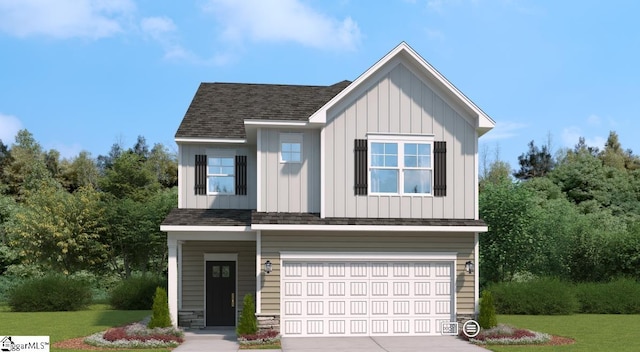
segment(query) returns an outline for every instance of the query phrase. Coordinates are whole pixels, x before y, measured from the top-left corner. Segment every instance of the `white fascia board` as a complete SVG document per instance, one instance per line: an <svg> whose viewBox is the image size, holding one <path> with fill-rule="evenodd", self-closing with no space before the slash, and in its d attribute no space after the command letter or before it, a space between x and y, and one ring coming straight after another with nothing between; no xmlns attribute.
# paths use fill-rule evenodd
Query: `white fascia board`
<svg viewBox="0 0 640 352"><path fill-rule="evenodd" d="M200 226L178 225L161 225L160 230L164 232L244 232L251 231L251 227L247 226Z"/></svg>
<svg viewBox="0 0 640 352"><path fill-rule="evenodd" d="M303 121L281 120L244 120L244 124L248 126L262 126L285 127L305 127L309 125L309 121Z"/></svg>
<svg viewBox="0 0 640 352"><path fill-rule="evenodd" d="M480 232L488 232L488 226L403 226L357 225L309 225L287 224L253 224L251 227L252 230L268 230L291 231L329 231L352 232L356 231L361 232L458 232Z"/></svg>
<svg viewBox="0 0 640 352"><path fill-rule="evenodd" d="M175 143L213 143L236 144L244 144L248 141L245 139L235 139L213 138L208 138L184 137L175 138Z"/></svg>
<svg viewBox="0 0 640 352"><path fill-rule="evenodd" d="M437 260L438 261L455 261L457 258L457 253L453 252L364 252L309 252L287 251L281 251L280 256L281 260L322 260L367 261L375 260L412 261Z"/></svg>
<svg viewBox="0 0 640 352"><path fill-rule="evenodd" d="M495 126L495 122L474 103L460 91L429 63L416 52L405 42L402 42L381 59L377 62L317 111L309 118L309 123L326 123L328 110L356 88L394 58L402 54L412 59L415 63L452 93L458 99L477 115L478 121L477 128L482 135Z"/></svg>
<svg viewBox="0 0 640 352"><path fill-rule="evenodd" d="M177 231L175 232L168 232L168 239L183 241L256 241L256 232L189 232Z"/></svg>

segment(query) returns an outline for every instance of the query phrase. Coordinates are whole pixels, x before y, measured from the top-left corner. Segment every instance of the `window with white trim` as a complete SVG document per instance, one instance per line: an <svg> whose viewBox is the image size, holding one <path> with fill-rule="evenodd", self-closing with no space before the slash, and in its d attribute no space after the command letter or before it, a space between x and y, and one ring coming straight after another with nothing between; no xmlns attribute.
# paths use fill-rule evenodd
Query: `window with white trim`
<svg viewBox="0 0 640 352"><path fill-rule="evenodd" d="M208 188L208 194L235 194L235 156L213 156L208 158L207 172Z"/></svg>
<svg viewBox="0 0 640 352"><path fill-rule="evenodd" d="M418 138L414 137L407 140L397 140L403 136L393 136L394 140L389 136L369 137L369 176L370 194L385 194L428 195L432 194L433 155L432 138L422 137Z"/></svg>
<svg viewBox="0 0 640 352"><path fill-rule="evenodd" d="M302 133L281 133L280 136L280 163L302 163Z"/></svg>

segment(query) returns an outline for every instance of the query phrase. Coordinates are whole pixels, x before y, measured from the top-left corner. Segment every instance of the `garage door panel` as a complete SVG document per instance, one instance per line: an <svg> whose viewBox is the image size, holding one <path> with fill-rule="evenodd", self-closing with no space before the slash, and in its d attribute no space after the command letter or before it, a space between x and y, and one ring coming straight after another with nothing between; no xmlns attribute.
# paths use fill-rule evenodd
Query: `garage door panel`
<svg viewBox="0 0 640 352"><path fill-rule="evenodd" d="M283 294L283 333L287 335L400 335L415 334L430 335L439 334L441 322L450 322L452 309L452 262L377 262L289 261L283 260L282 280Z"/></svg>

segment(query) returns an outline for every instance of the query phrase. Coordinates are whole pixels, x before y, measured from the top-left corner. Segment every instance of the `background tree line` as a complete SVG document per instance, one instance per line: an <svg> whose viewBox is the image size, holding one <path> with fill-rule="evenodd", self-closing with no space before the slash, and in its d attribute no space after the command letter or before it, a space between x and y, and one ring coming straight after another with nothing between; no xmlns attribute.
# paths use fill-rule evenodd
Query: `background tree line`
<svg viewBox="0 0 640 352"><path fill-rule="evenodd" d="M126 279L136 272L164 272L166 268L166 235L160 231L159 225L166 215L177 203L177 156L161 143L149 148L144 137L140 136L133 147L126 149L116 142L107 154L93 158L85 151L70 159L62 158L57 150L44 150L28 130L20 130L13 145L8 146L0 141L0 273L5 277L28 277L43 273L61 273L66 275L84 272L96 275L114 275Z"/></svg>
<svg viewBox="0 0 640 352"><path fill-rule="evenodd" d="M512 171L507 163L497 160L486 165L480 176L480 216L489 226L489 232L480 235L480 266L481 284L509 281L521 281L536 277L554 277L574 282L602 282L621 277L640 278L640 158L631 151L623 149L615 132L611 132L603 150L587 145L582 137L573 149L560 150L552 156L550 142L538 148L532 140L528 145L528 150L519 157L519 169Z"/></svg>

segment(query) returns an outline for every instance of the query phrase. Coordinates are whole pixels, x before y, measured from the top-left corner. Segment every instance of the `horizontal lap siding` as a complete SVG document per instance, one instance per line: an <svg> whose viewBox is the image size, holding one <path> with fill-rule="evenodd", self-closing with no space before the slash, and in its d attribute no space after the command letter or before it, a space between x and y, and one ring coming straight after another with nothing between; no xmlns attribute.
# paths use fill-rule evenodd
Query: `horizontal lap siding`
<svg viewBox="0 0 640 352"><path fill-rule="evenodd" d="M280 308L280 251L375 252L457 252L456 282L457 308L458 313L473 313L475 309L474 300L474 274L464 274L464 264L469 260L473 260L474 233L414 233L410 234L398 233L336 233L332 234L316 232L294 233L278 233L262 231L262 261L270 260L273 264L273 272L264 276L262 291L262 313L278 313Z"/></svg>
<svg viewBox="0 0 640 352"><path fill-rule="evenodd" d="M223 253L238 254L237 270L238 270L238 289L237 293L238 311L242 309L243 296L248 293L255 295L255 287L256 279L255 275L256 261L255 241L244 241L240 242L232 241L186 241L182 247L182 254L183 258L182 263L182 309L187 310L204 310L204 253Z"/></svg>

